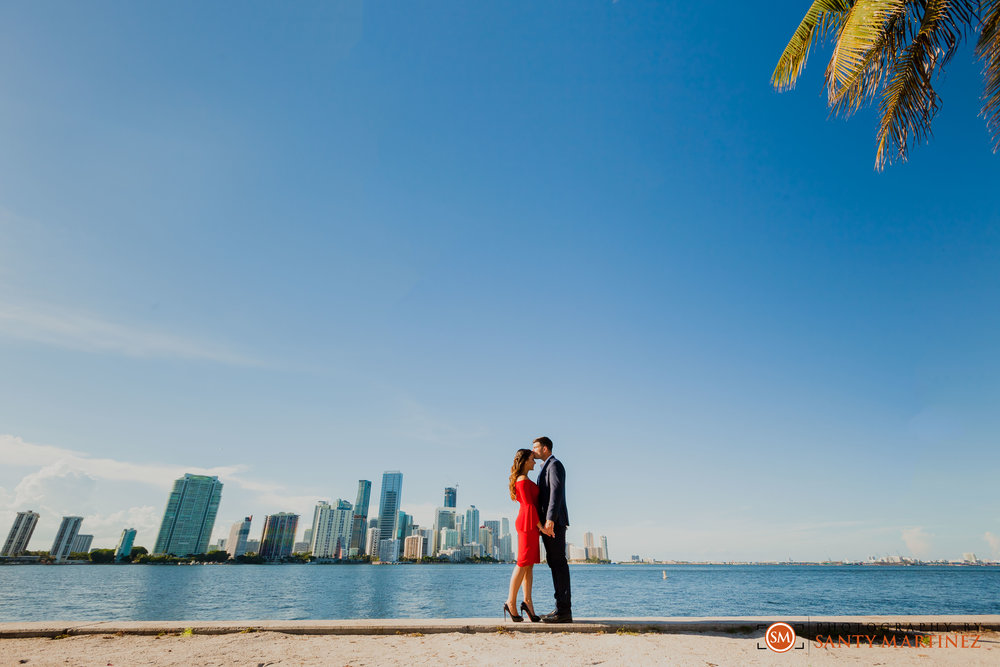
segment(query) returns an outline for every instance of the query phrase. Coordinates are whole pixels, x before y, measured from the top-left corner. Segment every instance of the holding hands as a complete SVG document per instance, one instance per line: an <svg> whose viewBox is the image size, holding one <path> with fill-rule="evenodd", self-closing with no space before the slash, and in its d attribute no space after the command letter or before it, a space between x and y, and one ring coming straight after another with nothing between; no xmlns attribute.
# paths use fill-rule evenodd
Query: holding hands
<svg viewBox="0 0 1000 667"><path fill-rule="evenodd" d="M538 527L539 531L549 537L554 537L554 522L550 520L543 525L539 522Z"/></svg>

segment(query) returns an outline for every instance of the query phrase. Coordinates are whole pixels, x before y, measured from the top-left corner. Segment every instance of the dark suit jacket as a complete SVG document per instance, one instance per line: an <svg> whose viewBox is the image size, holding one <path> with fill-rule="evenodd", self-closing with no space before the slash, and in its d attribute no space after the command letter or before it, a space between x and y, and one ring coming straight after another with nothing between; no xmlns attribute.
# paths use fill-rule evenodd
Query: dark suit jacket
<svg viewBox="0 0 1000 667"><path fill-rule="evenodd" d="M539 490L537 501L538 514L543 524L549 520L553 521L555 526L569 526L568 513L565 500L565 470L562 463L552 456L544 465L537 482Z"/></svg>

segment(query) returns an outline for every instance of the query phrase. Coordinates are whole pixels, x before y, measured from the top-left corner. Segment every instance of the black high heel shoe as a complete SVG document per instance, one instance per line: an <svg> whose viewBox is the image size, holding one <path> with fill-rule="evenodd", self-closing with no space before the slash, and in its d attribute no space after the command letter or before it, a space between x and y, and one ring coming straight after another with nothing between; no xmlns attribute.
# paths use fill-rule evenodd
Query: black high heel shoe
<svg viewBox="0 0 1000 667"><path fill-rule="evenodd" d="M540 617L532 613L531 609L527 606L526 602L522 601L520 606L520 610L524 612L533 623L540 622Z"/></svg>
<svg viewBox="0 0 1000 667"><path fill-rule="evenodd" d="M511 621L516 622L523 622L523 617L519 615L514 614L509 608L505 601L503 604L504 619L509 615Z"/></svg>

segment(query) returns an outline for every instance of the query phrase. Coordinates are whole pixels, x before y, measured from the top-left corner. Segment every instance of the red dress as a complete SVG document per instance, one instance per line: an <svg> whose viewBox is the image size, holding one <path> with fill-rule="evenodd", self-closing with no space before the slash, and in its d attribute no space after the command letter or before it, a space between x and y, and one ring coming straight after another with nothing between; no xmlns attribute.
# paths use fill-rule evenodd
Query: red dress
<svg viewBox="0 0 1000 667"><path fill-rule="evenodd" d="M514 524L518 535L518 551L517 566L524 566L540 562L540 551L539 546L540 532L538 528L539 519L536 504L538 493L538 486L528 478L515 482L515 495L520 506L518 515Z"/></svg>

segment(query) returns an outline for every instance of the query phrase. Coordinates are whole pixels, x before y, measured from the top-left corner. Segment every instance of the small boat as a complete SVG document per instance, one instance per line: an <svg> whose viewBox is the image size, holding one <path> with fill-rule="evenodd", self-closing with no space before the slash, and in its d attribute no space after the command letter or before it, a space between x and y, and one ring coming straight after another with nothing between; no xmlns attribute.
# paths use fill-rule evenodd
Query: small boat
<svg viewBox="0 0 1000 667"><path fill-rule="evenodd" d="M665 580L668 578L665 570L663 570L662 573L662 579Z"/></svg>

